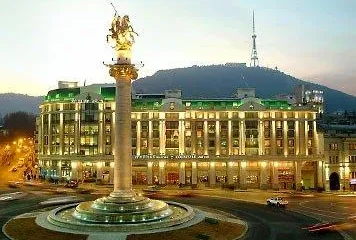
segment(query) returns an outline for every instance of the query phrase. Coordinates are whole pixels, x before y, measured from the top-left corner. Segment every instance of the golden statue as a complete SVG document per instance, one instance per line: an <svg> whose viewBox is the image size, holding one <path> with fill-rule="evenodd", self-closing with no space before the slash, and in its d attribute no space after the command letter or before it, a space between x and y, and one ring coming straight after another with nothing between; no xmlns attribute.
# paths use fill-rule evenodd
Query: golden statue
<svg viewBox="0 0 356 240"><path fill-rule="evenodd" d="M111 4L115 10L115 14L112 21L111 26L112 27L108 30L112 33L106 36L107 42L109 42L109 37L113 40L115 45L111 46L117 50L130 50L134 42L134 35L138 36L138 35L133 29L130 22L128 14L121 18L118 14L116 10L112 4Z"/></svg>

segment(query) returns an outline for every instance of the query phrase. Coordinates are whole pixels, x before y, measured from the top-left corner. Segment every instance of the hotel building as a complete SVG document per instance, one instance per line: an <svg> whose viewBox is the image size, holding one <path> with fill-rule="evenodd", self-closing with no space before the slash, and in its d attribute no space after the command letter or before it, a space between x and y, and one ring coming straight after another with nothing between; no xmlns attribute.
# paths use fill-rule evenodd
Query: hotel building
<svg viewBox="0 0 356 240"><path fill-rule="evenodd" d="M210 99L183 99L180 90L166 91L162 94L134 94L132 101L132 140L133 170L132 175L134 184L180 184L196 186L205 186L234 185L241 189L251 188L274 189L312 188L323 187L325 183L323 156L323 149L319 149L319 136L316 129L316 109L310 106L293 105L284 100L266 99L258 99L250 88L237 94L238 98ZM106 183L113 183L113 150L115 146L114 132L115 88L113 84L94 84L89 86L79 87L75 84L68 85L61 83L60 88L49 91L40 107L36 133L40 176L47 178L76 179Z"/></svg>

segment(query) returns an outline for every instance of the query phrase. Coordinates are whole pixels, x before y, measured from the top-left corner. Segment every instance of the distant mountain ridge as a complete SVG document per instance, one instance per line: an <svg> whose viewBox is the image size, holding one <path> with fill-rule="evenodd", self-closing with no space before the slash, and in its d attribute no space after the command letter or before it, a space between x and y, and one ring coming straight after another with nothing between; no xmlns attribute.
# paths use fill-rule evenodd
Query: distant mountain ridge
<svg viewBox="0 0 356 240"><path fill-rule="evenodd" d="M133 82L133 87L136 92L151 93L161 93L165 90L172 89L181 89L184 98L212 98L231 97L237 88L241 88L252 87L256 88L256 93L257 97L266 98L273 98L273 96L284 93L294 93L294 88L300 84L304 84L308 86L312 89L324 91L324 96L327 112L333 112L341 109L349 111L356 110L356 97L327 87L322 85L301 80L276 70L260 67L255 68L238 66L233 67L224 65L211 65L209 66L196 66L157 71L154 75L141 78ZM22 94L8 93L0 94L0 116L5 116L8 112L23 111L38 114L40 103L44 100L43 96L36 97Z"/></svg>
<svg viewBox="0 0 356 240"><path fill-rule="evenodd" d="M21 94L13 93L1 93L0 96L0 116L4 117L7 113L15 112L17 111L21 111L33 113L37 115L39 112L39 107L40 103L44 100L43 96L33 96Z"/></svg>
<svg viewBox="0 0 356 240"><path fill-rule="evenodd" d="M331 112L341 109L348 110L356 110L356 97L327 87L322 85L301 80L277 70L261 67L242 67L240 66L232 67L224 65L211 65L209 66L194 66L185 68L181 68L157 71L154 75L145 77L137 80L133 82L133 87L137 92L154 93L160 93L167 89L182 89L184 97L191 98L212 98L231 97L237 88L242 88L251 87L256 88L256 96L263 98L272 98L276 95L284 93L293 93L296 86L300 84L304 84L308 86L312 89L323 91L326 105L326 111Z"/></svg>

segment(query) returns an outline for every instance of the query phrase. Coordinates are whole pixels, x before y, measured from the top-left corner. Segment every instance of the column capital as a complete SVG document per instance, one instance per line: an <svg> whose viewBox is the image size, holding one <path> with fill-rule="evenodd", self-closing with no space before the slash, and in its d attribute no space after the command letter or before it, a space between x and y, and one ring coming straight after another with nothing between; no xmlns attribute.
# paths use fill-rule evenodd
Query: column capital
<svg viewBox="0 0 356 240"><path fill-rule="evenodd" d="M115 78L117 80L120 78L125 77L129 77L127 78L131 80L133 79L137 79L138 76L137 71L137 70L134 65L130 64L115 64L113 65L108 65L110 68L109 72L110 76Z"/></svg>

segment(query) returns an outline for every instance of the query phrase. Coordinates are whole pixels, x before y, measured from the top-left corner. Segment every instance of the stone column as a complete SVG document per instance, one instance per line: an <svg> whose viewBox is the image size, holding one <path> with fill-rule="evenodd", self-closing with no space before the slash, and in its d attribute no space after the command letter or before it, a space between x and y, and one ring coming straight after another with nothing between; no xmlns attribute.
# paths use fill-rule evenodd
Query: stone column
<svg viewBox="0 0 356 240"><path fill-rule="evenodd" d="M304 132L305 140L304 144L305 148L305 155L308 155L308 121L305 121L304 124Z"/></svg>
<svg viewBox="0 0 356 240"><path fill-rule="evenodd" d="M234 172L233 166L233 162L227 162L227 183L230 184L234 184L233 180Z"/></svg>
<svg viewBox="0 0 356 240"><path fill-rule="evenodd" d="M277 154L276 149L276 123L275 119L273 119L271 122L271 128L272 132L271 137L271 155L275 155ZM274 115L274 112L271 114ZM272 117L274 118L274 116Z"/></svg>
<svg viewBox="0 0 356 240"><path fill-rule="evenodd" d="M153 183L153 173L152 164L153 166L152 162L148 162L147 165L147 183L148 185L152 185Z"/></svg>
<svg viewBox="0 0 356 240"><path fill-rule="evenodd" d="M64 122L63 109L63 105L61 104L60 120L59 133L59 139L60 143L59 147L60 147L59 151L59 155L63 155L64 147L64 134L63 136L64 130ZM58 172L57 175L58 177Z"/></svg>
<svg viewBox="0 0 356 240"><path fill-rule="evenodd" d="M318 161L317 164L317 187L323 188L324 187L323 176L323 161Z"/></svg>
<svg viewBox="0 0 356 240"><path fill-rule="evenodd" d="M165 162L161 161L160 163L159 161L159 184L164 184L166 183L165 179L166 181L165 172Z"/></svg>
<svg viewBox="0 0 356 240"><path fill-rule="evenodd" d="M245 161L241 161L243 162L240 162L239 167L239 177L240 187L238 188L243 189L247 189L246 182L246 167L247 163Z"/></svg>
<svg viewBox="0 0 356 240"><path fill-rule="evenodd" d="M180 162L179 165L179 181L181 184L185 184L186 182L186 178L185 180L186 176L185 167L185 162Z"/></svg>
<svg viewBox="0 0 356 240"><path fill-rule="evenodd" d="M279 163L277 162L271 162L272 176L272 189L277 190L279 190L280 186L279 187L278 171L278 167Z"/></svg>
<svg viewBox="0 0 356 240"><path fill-rule="evenodd" d="M191 121L191 144L192 154L194 154L195 156L196 152L196 126L195 121Z"/></svg>
<svg viewBox="0 0 356 240"><path fill-rule="evenodd" d="M216 183L216 173L215 162L209 162L209 183L210 187L214 187Z"/></svg>
<svg viewBox="0 0 356 240"><path fill-rule="evenodd" d="M319 140L317 132L317 128L316 121L314 118L313 123L313 154L315 155L319 155L320 151L321 152L319 148Z"/></svg>
<svg viewBox="0 0 356 240"><path fill-rule="evenodd" d="M299 122L297 119L295 122L295 155L299 155L300 152L299 147L300 136L299 133Z"/></svg>
<svg viewBox="0 0 356 240"><path fill-rule="evenodd" d="M105 145L106 140L104 139L105 135L105 115L103 112L103 104L99 104L99 118L98 141L98 152L101 156L104 152L105 155L105 149L106 143ZM104 150L103 149L104 147Z"/></svg>
<svg viewBox="0 0 356 240"><path fill-rule="evenodd" d="M102 179L102 177L103 173L102 175L103 162L98 161L96 164L97 168L97 180L101 181Z"/></svg>
<svg viewBox="0 0 356 240"><path fill-rule="evenodd" d="M109 177L109 183L112 184L114 183L114 162L110 162Z"/></svg>
<svg viewBox="0 0 356 240"><path fill-rule="evenodd" d="M118 71L115 77L116 81L116 95L115 100L116 100L115 123L116 128L115 135L115 140L116 144L114 152L114 160L115 164L114 171L114 192L127 191L131 191L132 187L131 175L132 173L132 162L131 139L131 78Z"/></svg>
<svg viewBox="0 0 356 240"><path fill-rule="evenodd" d="M153 124L152 120L149 120L148 125L148 132L149 130L148 135L148 154L152 154L153 150L152 152L153 144L152 136L153 132Z"/></svg>
<svg viewBox="0 0 356 240"><path fill-rule="evenodd" d="M205 119L204 122L204 155L208 155L208 123Z"/></svg>
<svg viewBox="0 0 356 240"><path fill-rule="evenodd" d="M47 155L51 155L52 141L52 114L48 114L48 144Z"/></svg>
<svg viewBox="0 0 356 240"><path fill-rule="evenodd" d="M301 162L297 161L296 160L294 164L295 166L295 178L296 190L300 191L302 189L301 176L301 169L302 165Z"/></svg>
<svg viewBox="0 0 356 240"><path fill-rule="evenodd" d="M245 155L245 143L246 139L245 126L245 121L243 120L241 120L240 123L239 142L240 142L239 147L240 151L240 155Z"/></svg>
<svg viewBox="0 0 356 240"><path fill-rule="evenodd" d="M165 123L164 120L160 120L159 123L160 140L160 153L161 155L165 155L165 126L164 128Z"/></svg>
<svg viewBox="0 0 356 240"><path fill-rule="evenodd" d="M258 154L260 155L264 155L264 127L263 122L264 121L260 120L258 122L258 145L259 149Z"/></svg>
<svg viewBox="0 0 356 240"><path fill-rule="evenodd" d="M286 120L284 120L283 123L283 148L284 156L287 156L288 154L288 134L287 136L288 132L288 125Z"/></svg>
<svg viewBox="0 0 356 240"><path fill-rule="evenodd" d="M77 180L78 178L78 171L77 167L78 163L77 161L71 161L71 179L73 180Z"/></svg>
<svg viewBox="0 0 356 240"><path fill-rule="evenodd" d="M191 172L192 176L191 176L192 178L192 185L196 185L197 183L197 162L192 162L192 174Z"/></svg>
<svg viewBox="0 0 356 240"><path fill-rule="evenodd" d="M262 163L261 161L260 170L260 188L264 190L268 189L267 188L267 164L264 160Z"/></svg>
<svg viewBox="0 0 356 240"><path fill-rule="evenodd" d="M55 170L56 168L56 172L55 176L59 178L59 180L62 176L61 171L61 164L62 164L60 160L58 160L57 163L56 167Z"/></svg>
<svg viewBox="0 0 356 240"><path fill-rule="evenodd" d="M136 126L136 153L137 156L141 155L140 151L141 149L141 122L142 121L138 120Z"/></svg>
<svg viewBox="0 0 356 240"><path fill-rule="evenodd" d="M179 154L184 154L185 150L184 141L184 121L180 119L179 122L178 132L179 132L178 138L179 140Z"/></svg>
<svg viewBox="0 0 356 240"><path fill-rule="evenodd" d="M215 140L216 153L214 154L219 155L220 155L220 122L218 119L216 122L215 130L216 142Z"/></svg>
<svg viewBox="0 0 356 240"><path fill-rule="evenodd" d="M232 122L230 119L228 122L228 153L229 155L233 155L232 146Z"/></svg>

